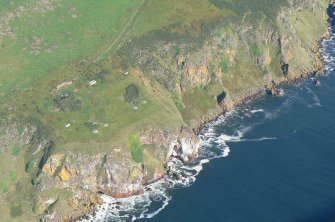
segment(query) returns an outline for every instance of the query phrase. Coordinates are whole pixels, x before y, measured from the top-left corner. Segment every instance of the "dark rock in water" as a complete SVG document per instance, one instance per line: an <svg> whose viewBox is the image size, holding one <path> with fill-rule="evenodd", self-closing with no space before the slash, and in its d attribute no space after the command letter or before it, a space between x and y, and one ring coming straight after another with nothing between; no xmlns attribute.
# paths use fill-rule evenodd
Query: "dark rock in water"
<svg viewBox="0 0 335 222"><path fill-rule="evenodd" d="M180 176L176 173L172 173L172 178L175 180L179 180L180 178Z"/></svg>
<svg viewBox="0 0 335 222"><path fill-rule="evenodd" d="M315 80L314 81L314 85L316 86L320 86L321 84L321 82L317 79Z"/></svg>
<svg viewBox="0 0 335 222"><path fill-rule="evenodd" d="M183 172L181 172L180 175L182 178L187 178L189 176Z"/></svg>
<svg viewBox="0 0 335 222"><path fill-rule="evenodd" d="M271 85L266 85L265 88L265 92L269 95L276 96L274 97L280 96L282 95L282 91L276 87L275 83L273 82L272 81Z"/></svg>

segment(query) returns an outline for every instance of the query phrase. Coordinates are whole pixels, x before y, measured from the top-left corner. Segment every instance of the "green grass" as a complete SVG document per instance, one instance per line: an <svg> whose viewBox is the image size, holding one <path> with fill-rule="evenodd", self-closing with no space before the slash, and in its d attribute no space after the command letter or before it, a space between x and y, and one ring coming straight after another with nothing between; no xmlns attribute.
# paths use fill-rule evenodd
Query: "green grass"
<svg viewBox="0 0 335 222"><path fill-rule="evenodd" d="M171 98L174 102L179 111L179 112L183 112L185 108L185 106L182 101L179 95L175 93L171 93L170 96Z"/></svg>
<svg viewBox="0 0 335 222"><path fill-rule="evenodd" d="M25 88L30 86L32 82L37 80L40 76L48 74L49 70L56 67L67 64L68 62L90 57L94 59L116 38L119 32L127 22L131 14L139 5L138 1L129 0L117 1L113 1L105 0L92 2L87 0L61 1L62 7L57 7L52 11L45 13L28 13L11 21L10 26L14 29L17 36L19 36L17 40L5 39L2 45L0 72L1 81L0 90L6 93L10 92L12 88Z"/></svg>
<svg viewBox="0 0 335 222"><path fill-rule="evenodd" d="M227 56L223 56L221 60L220 66L223 72L226 73L229 71L230 65L229 57Z"/></svg>
<svg viewBox="0 0 335 222"><path fill-rule="evenodd" d="M262 47L261 49L258 45L257 47L257 44L252 44L251 49L252 54L257 57L261 57L262 55Z"/></svg>
<svg viewBox="0 0 335 222"><path fill-rule="evenodd" d="M7 193L9 190L9 184L5 181L0 179L0 187L3 193Z"/></svg>
<svg viewBox="0 0 335 222"><path fill-rule="evenodd" d="M11 218L12 217L14 218L20 216L23 214L22 206L20 205L13 205L15 206L11 206L10 211Z"/></svg>
<svg viewBox="0 0 335 222"><path fill-rule="evenodd" d="M227 10L220 10L213 5L206 1L200 0L159 0L161 1L153 0L148 0L142 12L134 25L134 35L138 36L153 30L159 30L163 27L175 24L182 24L184 27L184 29L174 30L181 33L188 32L192 29L197 28L201 29L201 25L205 22L215 20L218 18L227 17L231 16L231 12Z"/></svg>
<svg viewBox="0 0 335 222"><path fill-rule="evenodd" d="M183 118L186 122L194 120L198 120L202 118L203 115L210 112L211 111L215 110L216 106L216 98L209 94L207 90L203 88L199 87L191 89L188 89L182 96L182 100L185 107L184 111L182 112Z"/></svg>
<svg viewBox="0 0 335 222"><path fill-rule="evenodd" d="M26 165L26 167L25 171L29 174L30 174L34 171L35 161L33 160L31 161L29 161Z"/></svg>
<svg viewBox="0 0 335 222"><path fill-rule="evenodd" d="M9 174L11 181L15 182L17 179L17 174L15 170L11 170Z"/></svg>
<svg viewBox="0 0 335 222"><path fill-rule="evenodd" d="M139 135L135 134L130 134L128 137L129 142L129 146L133 160L137 163L139 163L143 162L143 148L141 143L139 139Z"/></svg>
<svg viewBox="0 0 335 222"><path fill-rule="evenodd" d="M240 1L230 0L210 0L213 4L220 8L224 9L228 9L233 11L237 14L239 15L243 15L247 13L249 13L252 18L252 20L256 20L260 18L260 16L264 15L271 19L275 21L277 14L279 11L281 7L288 5L288 4L287 0L261 0L263 1L257 0Z"/></svg>
<svg viewBox="0 0 335 222"><path fill-rule="evenodd" d="M22 135L24 131L24 127L23 126L19 126L17 129L20 136Z"/></svg>
<svg viewBox="0 0 335 222"><path fill-rule="evenodd" d="M15 144L12 150L12 154L15 156L19 156L20 154L20 146L17 144Z"/></svg>

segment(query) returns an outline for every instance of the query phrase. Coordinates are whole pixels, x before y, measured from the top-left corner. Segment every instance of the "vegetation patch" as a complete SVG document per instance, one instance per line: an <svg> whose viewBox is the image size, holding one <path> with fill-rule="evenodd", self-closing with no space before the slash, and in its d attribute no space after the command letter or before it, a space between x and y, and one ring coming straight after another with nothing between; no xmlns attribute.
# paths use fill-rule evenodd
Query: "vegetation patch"
<svg viewBox="0 0 335 222"><path fill-rule="evenodd" d="M223 102L226 97L226 92L222 92L221 94L217 96L217 103L220 104Z"/></svg>
<svg viewBox="0 0 335 222"><path fill-rule="evenodd" d="M17 143L16 146L15 144L12 150L12 154L15 156L19 156L20 152L20 147Z"/></svg>
<svg viewBox="0 0 335 222"><path fill-rule="evenodd" d="M285 77L286 75L287 77L289 70L289 65L287 64L283 64L281 67L282 71Z"/></svg>
<svg viewBox="0 0 335 222"><path fill-rule="evenodd" d="M9 185L6 181L2 180L0 180L0 187L3 193L7 193L9 190Z"/></svg>
<svg viewBox="0 0 335 222"><path fill-rule="evenodd" d="M126 89L126 91L124 95L124 100L129 103L136 104L138 103L139 99L139 91L136 85L134 84L129 85Z"/></svg>
<svg viewBox="0 0 335 222"><path fill-rule="evenodd" d="M21 216L23 212L22 209L21 205L13 205L15 206L11 206L10 211L10 213L11 217L15 218L16 217Z"/></svg>
<svg viewBox="0 0 335 222"><path fill-rule="evenodd" d="M280 9L282 7L288 4L287 0L261 0L263 1L257 0L239 1L223 0L210 0L211 3L220 8L234 11L236 14L241 15L248 13L250 13L254 20L259 19L260 16L264 15L274 21L275 20Z"/></svg>
<svg viewBox="0 0 335 222"><path fill-rule="evenodd" d="M13 181L13 182L17 180L17 174L15 170L11 170L9 174L11 181Z"/></svg>
<svg viewBox="0 0 335 222"><path fill-rule="evenodd" d="M38 171L37 175L39 175L42 171L43 167L46 163L48 159L52 153L53 149L53 145L51 141L43 150L43 155L38 165Z"/></svg>
<svg viewBox="0 0 335 222"><path fill-rule="evenodd" d="M25 171L29 174L33 173L35 164L36 162L32 160L33 161L29 161L26 165L26 167Z"/></svg>
<svg viewBox="0 0 335 222"><path fill-rule="evenodd" d="M95 122L85 122L84 125L92 132L97 132L99 125Z"/></svg>
<svg viewBox="0 0 335 222"><path fill-rule="evenodd" d="M220 63L220 66L223 72L225 73L229 72L230 64L229 57L227 56L223 56Z"/></svg>
<svg viewBox="0 0 335 222"><path fill-rule="evenodd" d="M82 104L81 100L76 97L75 94L68 92L64 92L56 97L55 99L54 97L54 106L59 110L64 112L75 111L80 111L81 109Z"/></svg>
<svg viewBox="0 0 335 222"><path fill-rule="evenodd" d="M259 57L263 56L262 55L262 49L255 44L254 43L251 47L251 52L254 56Z"/></svg>
<svg viewBox="0 0 335 222"><path fill-rule="evenodd" d="M18 126L18 128L17 129L20 136L22 135L24 131L24 127L22 126Z"/></svg>
<svg viewBox="0 0 335 222"><path fill-rule="evenodd" d="M134 134L130 134L128 137L129 142L129 146L133 160L137 163L139 163L143 162L143 147L140 141L139 136L140 135Z"/></svg>
<svg viewBox="0 0 335 222"><path fill-rule="evenodd" d="M185 108L185 106L182 101L181 97L177 94L176 93L172 93L171 92L170 97L174 102L177 108L180 112L183 112Z"/></svg>

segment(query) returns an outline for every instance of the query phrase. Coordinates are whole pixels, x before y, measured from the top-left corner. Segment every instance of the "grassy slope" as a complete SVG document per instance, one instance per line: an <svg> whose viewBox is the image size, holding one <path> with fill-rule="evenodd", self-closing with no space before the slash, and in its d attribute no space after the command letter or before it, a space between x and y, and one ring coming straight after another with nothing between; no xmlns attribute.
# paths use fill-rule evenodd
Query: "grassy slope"
<svg viewBox="0 0 335 222"><path fill-rule="evenodd" d="M16 39L4 38L2 46L0 73L2 81L1 80L1 92L8 92L13 88L26 88L31 86L32 82L36 80L43 75L47 75L50 70L67 63L92 56L93 58L99 50L102 49L114 39L126 23L128 18L139 5L139 1L124 0L126 1L100 1L93 4L89 1L62 1L58 3L62 6L45 13L40 13L28 12L17 18L11 20L10 25L15 31Z"/></svg>

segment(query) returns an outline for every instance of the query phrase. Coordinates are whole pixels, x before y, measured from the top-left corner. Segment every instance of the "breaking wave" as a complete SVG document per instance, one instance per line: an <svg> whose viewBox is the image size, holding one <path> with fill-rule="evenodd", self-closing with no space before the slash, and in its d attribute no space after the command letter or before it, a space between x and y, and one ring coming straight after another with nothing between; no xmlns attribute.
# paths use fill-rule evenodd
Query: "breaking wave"
<svg viewBox="0 0 335 222"><path fill-rule="evenodd" d="M305 87L308 92L308 93L312 95L312 100L313 100L312 104L308 104L308 107L311 108L316 106L320 107L322 106L319 98L315 92L307 86Z"/></svg>
<svg viewBox="0 0 335 222"><path fill-rule="evenodd" d="M322 49L321 47L320 51L322 54L323 58L326 63L325 70L326 68L326 74L329 72L333 71L335 66L335 59L334 55L335 51L335 38L333 33L332 35L329 39L325 39L322 44Z"/></svg>

